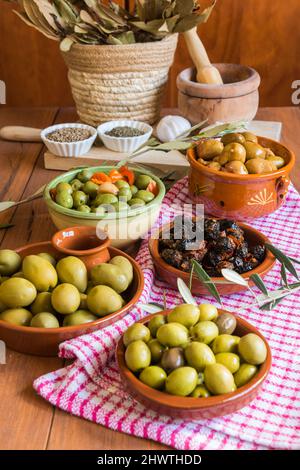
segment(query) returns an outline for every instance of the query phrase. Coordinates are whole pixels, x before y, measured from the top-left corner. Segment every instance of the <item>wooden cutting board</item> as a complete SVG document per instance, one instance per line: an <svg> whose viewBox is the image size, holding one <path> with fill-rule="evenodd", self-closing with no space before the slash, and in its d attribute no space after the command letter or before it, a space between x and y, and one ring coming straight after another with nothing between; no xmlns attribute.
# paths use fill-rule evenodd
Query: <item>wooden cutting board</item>
<svg viewBox="0 0 300 470"><path fill-rule="evenodd" d="M79 157L58 157L48 151L44 153L44 165L46 169L58 170L65 171L73 168L85 166L99 166L103 161L115 163L123 159L129 154L114 152L102 146L94 146L86 155ZM189 165L184 155L177 151L172 151L168 153L150 150L145 153L131 160L132 163L146 164L150 167L159 168L157 169L175 171L187 169ZM280 122L261 121L254 121L248 125L249 131L261 136L268 137L280 141L282 125Z"/></svg>

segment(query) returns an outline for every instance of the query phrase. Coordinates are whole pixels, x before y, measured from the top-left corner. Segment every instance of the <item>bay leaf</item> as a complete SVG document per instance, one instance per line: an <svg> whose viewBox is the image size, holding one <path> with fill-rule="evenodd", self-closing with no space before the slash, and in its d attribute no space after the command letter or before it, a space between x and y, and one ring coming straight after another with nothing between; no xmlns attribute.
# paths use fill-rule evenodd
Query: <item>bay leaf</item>
<svg viewBox="0 0 300 470"><path fill-rule="evenodd" d="M63 39L60 43L60 50L64 52L69 52L72 46L76 41L72 38L68 36L67 37Z"/></svg>
<svg viewBox="0 0 300 470"><path fill-rule="evenodd" d="M40 27L35 25L32 23L24 12L20 12L15 10L13 10L14 14L16 14L26 25L31 27L37 30L42 34L48 38L54 40L58 41L59 40L59 36L58 35L54 35L48 34L45 30Z"/></svg>
<svg viewBox="0 0 300 470"><path fill-rule="evenodd" d="M179 20L174 30L175 33L180 33L185 32L197 26L201 21L199 21L199 17L195 14L191 14L186 16Z"/></svg>
<svg viewBox="0 0 300 470"><path fill-rule="evenodd" d="M73 8L72 4L66 0L53 0L54 4L56 7L61 17L63 18L67 25L73 24L77 21L78 17L77 11Z"/></svg>
<svg viewBox="0 0 300 470"><path fill-rule="evenodd" d="M159 19L151 21L150 21L147 23L145 23L141 21L133 21L132 24L137 28L155 35L156 34L157 34L160 28L164 23L164 19Z"/></svg>
<svg viewBox="0 0 300 470"><path fill-rule="evenodd" d="M180 18L180 15L175 15L171 17L166 19L166 22L168 30L171 33L173 33L175 27Z"/></svg>
<svg viewBox="0 0 300 470"><path fill-rule="evenodd" d="M195 3L194 0L177 0L175 6L174 13L179 15L182 18L193 13Z"/></svg>
<svg viewBox="0 0 300 470"><path fill-rule="evenodd" d="M59 14L54 4L50 3L46 0L32 0L36 5L45 18L46 20L53 29L57 30L57 25L59 25L63 30L66 26L66 25L62 18Z"/></svg>

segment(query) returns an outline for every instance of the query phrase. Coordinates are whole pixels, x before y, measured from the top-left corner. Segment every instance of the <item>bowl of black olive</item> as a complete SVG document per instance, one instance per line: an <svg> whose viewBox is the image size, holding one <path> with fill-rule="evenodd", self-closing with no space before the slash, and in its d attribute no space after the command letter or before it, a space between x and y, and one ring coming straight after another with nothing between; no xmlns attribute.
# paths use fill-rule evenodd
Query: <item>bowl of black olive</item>
<svg viewBox="0 0 300 470"><path fill-rule="evenodd" d="M225 219L205 218L202 224L199 220L194 218L185 222L185 228L179 236L177 221L160 227L158 234L150 239L149 248L158 277L166 282L171 286L177 288L177 279L180 278L189 283L193 260L197 261L216 284L220 295L232 294L246 289L245 286L234 284L226 281L222 274L222 269L230 269L236 272L248 281L252 274L259 274L262 278L271 270L275 263L275 258L265 245L271 241L261 232L248 225ZM208 292L206 287L194 273L192 285L192 293L196 295L204 295ZM190 226L186 230L186 225ZM223 283L218 283L221 279Z"/></svg>

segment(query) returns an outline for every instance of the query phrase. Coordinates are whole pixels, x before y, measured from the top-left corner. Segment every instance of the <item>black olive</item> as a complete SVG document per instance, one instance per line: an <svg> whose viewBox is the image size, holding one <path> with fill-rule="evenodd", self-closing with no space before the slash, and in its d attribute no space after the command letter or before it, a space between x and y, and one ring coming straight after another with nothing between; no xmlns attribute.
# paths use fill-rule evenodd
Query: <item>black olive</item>
<svg viewBox="0 0 300 470"><path fill-rule="evenodd" d="M234 270L236 271L240 274L244 272L244 262L242 258L237 256L238 257L235 257L233 262L234 266Z"/></svg>
<svg viewBox="0 0 300 470"><path fill-rule="evenodd" d="M253 256L259 261L261 262L264 259L265 255L265 247L261 245L258 245L254 247L252 251Z"/></svg>
<svg viewBox="0 0 300 470"><path fill-rule="evenodd" d="M243 259L247 257L248 253L248 246L247 242L244 242L238 246L235 253L236 256L239 257Z"/></svg>
<svg viewBox="0 0 300 470"><path fill-rule="evenodd" d="M170 249L164 249L161 253L162 258L169 264L179 269L182 262L183 256L179 251Z"/></svg>

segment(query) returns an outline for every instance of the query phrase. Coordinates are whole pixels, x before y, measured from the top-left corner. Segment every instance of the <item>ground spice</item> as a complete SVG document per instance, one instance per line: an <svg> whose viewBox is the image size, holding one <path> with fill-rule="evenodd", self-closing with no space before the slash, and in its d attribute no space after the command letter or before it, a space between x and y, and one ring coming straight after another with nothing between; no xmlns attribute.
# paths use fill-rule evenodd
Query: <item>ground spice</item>
<svg viewBox="0 0 300 470"><path fill-rule="evenodd" d="M144 135L145 133L144 131L128 126L118 126L120 127L116 127L111 130L106 132L105 134L109 136L116 137L134 137Z"/></svg>
<svg viewBox="0 0 300 470"><path fill-rule="evenodd" d="M91 133L88 129L80 128L73 128L69 127L71 128L62 128L52 132L46 135L47 139L55 142L77 142L85 140L91 137Z"/></svg>

